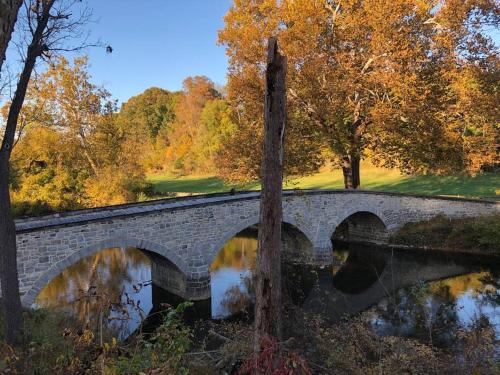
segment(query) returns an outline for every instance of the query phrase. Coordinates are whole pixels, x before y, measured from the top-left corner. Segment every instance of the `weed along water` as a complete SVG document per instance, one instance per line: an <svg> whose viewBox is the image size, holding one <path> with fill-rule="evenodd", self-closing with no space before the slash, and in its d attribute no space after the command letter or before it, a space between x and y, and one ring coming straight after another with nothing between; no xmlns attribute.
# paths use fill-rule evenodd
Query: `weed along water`
<svg viewBox="0 0 500 375"><path fill-rule="evenodd" d="M334 266L319 267L285 260L283 270L283 291L285 310L297 309L317 315L334 326L347 316L361 315L379 336L392 335L417 338L445 347L453 344L451 332L469 327L480 322L493 328L498 339L500 335L500 268L495 267L495 262L455 254L400 252L377 247L334 244ZM66 311L88 325L97 327L100 317L109 330L121 340L136 332L146 317L168 305L178 305L184 299L175 294L175 281L162 285L155 283L157 268L155 256L134 248L123 249L115 248L101 251L78 262L53 279L40 293L36 300L36 306ZM211 298L195 302L187 313L188 320L252 319L253 293L253 274L256 260L257 228L250 228L228 241L211 264ZM285 321L285 334L293 335L293 327L288 327Z"/></svg>

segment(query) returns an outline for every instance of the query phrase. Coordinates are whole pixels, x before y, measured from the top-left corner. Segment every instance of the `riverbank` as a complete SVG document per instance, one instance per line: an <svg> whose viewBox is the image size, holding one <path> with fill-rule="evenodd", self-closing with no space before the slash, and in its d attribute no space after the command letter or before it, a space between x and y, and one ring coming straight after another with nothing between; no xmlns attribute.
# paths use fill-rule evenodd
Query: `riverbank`
<svg viewBox="0 0 500 375"><path fill-rule="evenodd" d="M234 322L206 321L190 327L181 321L182 313L190 304L184 304L177 308L166 309L163 313L163 322L152 334L139 333L122 343L110 337L101 338L99 334L70 323L63 315L46 310L25 313L28 326L24 347L10 348L0 340L0 373L11 374L63 374L74 373L119 375L124 374L253 374L253 323L244 319ZM262 373L282 373L298 375L327 374L442 374L449 375L461 373L493 374L500 370L496 350L494 330L489 323L478 318L471 327L464 329L451 329L448 336L454 341L454 348L442 348L433 343L432 330L428 331L428 336L419 339L377 334L370 323L371 311L346 319L336 325L330 325L321 317L287 305L284 314L284 339L280 342L266 341L264 354L258 358L257 365ZM433 313L424 310L424 315Z"/></svg>
<svg viewBox="0 0 500 375"><path fill-rule="evenodd" d="M390 245L394 247L429 250L436 250L493 256L500 256L500 214L494 215L470 218L452 219L442 215L439 215L429 220L406 224L390 237L389 241Z"/></svg>

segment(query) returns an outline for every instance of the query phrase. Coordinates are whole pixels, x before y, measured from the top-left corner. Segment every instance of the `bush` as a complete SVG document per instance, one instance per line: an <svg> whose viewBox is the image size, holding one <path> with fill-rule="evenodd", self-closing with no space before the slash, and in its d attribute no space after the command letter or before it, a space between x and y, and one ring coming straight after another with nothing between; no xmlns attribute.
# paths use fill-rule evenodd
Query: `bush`
<svg viewBox="0 0 500 375"><path fill-rule="evenodd" d="M133 349L120 356L115 360L110 361L107 366L109 374L135 374L146 373L169 374L187 374L187 370L183 365L183 359L184 355L189 349L191 345L192 333L191 329L182 322L182 315L186 308L192 306L192 302L185 302L167 312L163 322L150 337L144 335L140 335L137 340Z"/></svg>
<svg viewBox="0 0 500 375"><path fill-rule="evenodd" d="M104 168L100 171L99 175L88 179L85 183L85 193L87 197L87 206L94 207L124 203L135 202L142 193L151 194L153 190L152 186L146 182L142 174L137 174L127 173L121 170L109 167L110 168Z"/></svg>
<svg viewBox="0 0 500 375"><path fill-rule="evenodd" d="M88 330L77 328L75 320L66 315L43 309L34 311L28 311L24 312L23 346L16 348L10 347L0 339L0 373L20 375L41 374L70 374L82 373L91 366L96 357L98 350L93 341L93 334Z"/></svg>
<svg viewBox="0 0 500 375"><path fill-rule="evenodd" d="M80 326L76 321L67 315L50 310L26 311L24 318L24 343L21 347L13 348L4 343L0 333L0 373L18 375L47 374L106 374L111 375L148 373L153 374L181 374L186 373L183 363L183 357L190 347L192 334L191 329L184 325L181 319L183 311L192 304L188 302L166 312L163 323L150 335L139 333L126 342L120 344L115 338L105 341L84 326Z"/></svg>

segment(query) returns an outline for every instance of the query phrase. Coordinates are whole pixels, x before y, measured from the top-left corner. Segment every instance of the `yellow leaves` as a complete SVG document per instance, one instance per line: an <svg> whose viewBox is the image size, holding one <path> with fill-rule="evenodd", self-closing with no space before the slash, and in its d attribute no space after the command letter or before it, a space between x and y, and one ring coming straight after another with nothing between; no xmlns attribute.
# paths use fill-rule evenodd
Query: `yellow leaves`
<svg viewBox="0 0 500 375"><path fill-rule="evenodd" d="M484 107L499 108L494 94L479 87L475 77L466 74L455 83L453 71L464 64L457 49L459 42L477 57L480 47L463 44L472 15L471 9L479 9L482 17L492 13L491 0L447 0L441 6L439 0L345 0L341 1L311 0L284 0L280 1L237 1L226 17L226 27L220 34L220 42L226 45L230 56L229 101L240 109L237 133L226 148L221 162L227 176L255 174L259 161L255 154L260 142L254 138L261 125L263 84L262 77L265 58L262 47L268 35L277 34L280 46L289 61L287 85L290 90L289 111L290 133L301 134L303 140L289 141L289 164L310 156L310 150L295 145L304 143L304 135L311 135L337 153L346 148L371 147L375 153L387 152L386 158L400 159L406 170L447 170L444 162L449 162L449 168L455 168L460 164L461 154L477 148L477 155L468 162L476 170L483 165L479 153L485 153L484 161L491 162L495 141L482 137L466 148L456 130L465 124L463 120L449 120L457 110L448 104L457 100L457 108L475 109L469 121L491 124L492 110ZM358 115L369 125L363 132L363 140L353 145L349 124ZM445 31L432 26L429 21L448 27ZM463 150L453 150L458 141ZM488 44L476 42L486 51ZM492 54L489 61L499 61ZM295 154L307 151L308 155Z"/></svg>
<svg viewBox="0 0 500 375"><path fill-rule="evenodd" d="M84 330L82 335L80 336L79 340L82 344L87 345L91 344L94 339L94 334L92 330L87 329L85 330Z"/></svg>
<svg viewBox="0 0 500 375"><path fill-rule="evenodd" d="M135 200L135 194L134 190L140 190L133 187L140 185L142 179L141 177L113 167L108 167L100 170L99 176L94 176L86 180L85 185L86 198L90 206L101 206L131 202Z"/></svg>

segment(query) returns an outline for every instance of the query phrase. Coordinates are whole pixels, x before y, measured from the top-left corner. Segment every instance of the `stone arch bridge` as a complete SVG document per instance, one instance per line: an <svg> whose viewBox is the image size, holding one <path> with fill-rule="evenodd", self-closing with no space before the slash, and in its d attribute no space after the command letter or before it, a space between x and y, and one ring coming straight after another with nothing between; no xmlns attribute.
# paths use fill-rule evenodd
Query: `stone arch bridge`
<svg viewBox="0 0 500 375"><path fill-rule="evenodd" d="M23 305L31 306L39 292L50 280L69 266L83 258L103 249L114 247L135 247L145 250L161 260L176 276L175 280L158 271L156 277L166 279L180 295L195 299L204 299L210 295L210 265L226 242L244 229L258 224L260 192L243 192L234 195L217 194L176 199L170 199L76 211L16 221L19 276ZM475 216L500 212L500 204L486 201L345 190L297 190L284 192L283 201L285 232L291 233L285 241L285 250L297 241L307 242L309 249L308 261L323 264L332 263L332 238L334 234L365 242L383 243L391 232L408 222L426 219L442 214L452 217Z"/></svg>

